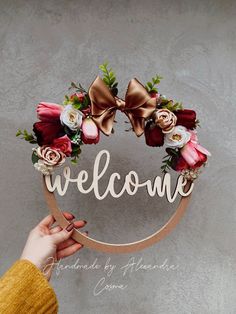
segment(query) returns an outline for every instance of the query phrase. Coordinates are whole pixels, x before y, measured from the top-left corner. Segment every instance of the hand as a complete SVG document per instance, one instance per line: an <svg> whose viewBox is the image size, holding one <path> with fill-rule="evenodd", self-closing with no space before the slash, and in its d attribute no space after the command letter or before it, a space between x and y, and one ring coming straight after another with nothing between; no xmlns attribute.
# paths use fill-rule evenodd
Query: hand
<svg viewBox="0 0 236 314"><path fill-rule="evenodd" d="M48 280L50 280L53 268L52 266L52 258L55 263L58 260L71 255L80 250L83 246L79 243L70 238L72 234L74 228L79 228L84 227L87 221L80 220L72 222L74 217L71 213L65 212L63 214L68 221L70 222L67 227L63 229L59 226L52 226L55 222L54 216L50 215L46 217L31 231L29 235L24 249L20 259L28 260L31 262L42 271ZM85 232L86 236L89 232Z"/></svg>

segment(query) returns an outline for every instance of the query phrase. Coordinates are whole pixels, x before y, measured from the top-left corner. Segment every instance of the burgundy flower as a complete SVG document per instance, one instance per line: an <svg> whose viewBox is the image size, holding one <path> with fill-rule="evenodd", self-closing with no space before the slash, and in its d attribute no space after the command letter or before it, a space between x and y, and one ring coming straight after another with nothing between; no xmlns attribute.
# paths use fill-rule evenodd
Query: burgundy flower
<svg viewBox="0 0 236 314"><path fill-rule="evenodd" d="M159 146L163 146L164 142L164 135L161 128L149 121L146 125L145 128L144 135L145 133L146 144L149 146L154 146L152 147Z"/></svg>
<svg viewBox="0 0 236 314"><path fill-rule="evenodd" d="M192 110L186 109L182 110L179 110L174 112L175 116L177 117L177 121L176 125L181 125L187 128L188 129L192 129L196 128L196 112Z"/></svg>
<svg viewBox="0 0 236 314"><path fill-rule="evenodd" d="M65 134L64 131L63 127L60 122L51 123L49 122L43 122L42 121L34 123L33 128L33 130L37 138L37 141L40 146L45 145L51 144L55 138L57 138L64 135Z"/></svg>
<svg viewBox="0 0 236 314"><path fill-rule="evenodd" d="M185 159L180 155L176 156L173 156L171 160L171 168L176 171L181 171L189 168L189 166L187 162L186 163Z"/></svg>

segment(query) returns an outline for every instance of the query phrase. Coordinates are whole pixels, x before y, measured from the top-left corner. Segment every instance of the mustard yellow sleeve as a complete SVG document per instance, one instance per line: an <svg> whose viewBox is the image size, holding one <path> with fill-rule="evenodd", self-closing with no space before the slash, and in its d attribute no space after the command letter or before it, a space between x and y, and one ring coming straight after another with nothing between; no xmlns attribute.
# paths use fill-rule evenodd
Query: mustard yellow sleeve
<svg viewBox="0 0 236 314"><path fill-rule="evenodd" d="M52 288L44 276L36 266L30 262L25 260L19 260L8 270L0 280L0 314L54 314L58 312L58 305L56 296Z"/></svg>

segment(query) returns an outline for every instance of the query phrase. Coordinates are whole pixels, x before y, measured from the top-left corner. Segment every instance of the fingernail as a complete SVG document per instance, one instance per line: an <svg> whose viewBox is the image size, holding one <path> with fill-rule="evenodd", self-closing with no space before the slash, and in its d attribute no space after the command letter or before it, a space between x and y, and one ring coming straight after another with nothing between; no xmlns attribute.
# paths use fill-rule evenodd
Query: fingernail
<svg viewBox="0 0 236 314"><path fill-rule="evenodd" d="M72 213L68 212L67 212L63 214L65 215L64 216L67 214L71 215L73 220L75 217Z"/></svg>
<svg viewBox="0 0 236 314"><path fill-rule="evenodd" d="M83 231L88 235L89 232L87 231Z"/></svg>
<svg viewBox="0 0 236 314"><path fill-rule="evenodd" d="M74 224L72 223L70 223L66 228L66 229L69 233L74 227Z"/></svg>
<svg viewBox="0 0 236 314"><path fill-rule="evenodd" d="M86 223L87 225L87 221L85 220L83 220L85 225Z"/></svg>

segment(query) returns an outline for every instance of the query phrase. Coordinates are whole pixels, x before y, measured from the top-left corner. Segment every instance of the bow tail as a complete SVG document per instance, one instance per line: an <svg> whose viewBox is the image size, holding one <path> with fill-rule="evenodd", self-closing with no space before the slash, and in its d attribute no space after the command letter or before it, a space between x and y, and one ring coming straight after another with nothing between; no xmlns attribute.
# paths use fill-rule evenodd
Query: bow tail
<svg viewBox="0 0 236 314"><path fill-rule="evenodd" d="M93 120L96 124L99 129L106 135L110 135L112 131L114 121L115 117L115 111L111 109L109 110L108 108L103 114L99 115L92 115L92 118Z"/></svg>
<svg viewBox="0 0 236 314"><path fill-rule="evenodd" d="M145 119L142 117L134 117L132 113L128 112L125 112L125 113L129 119L131 123L133 129L135 133L138 137L142 135L144 131L145 123Z"/></svg>

